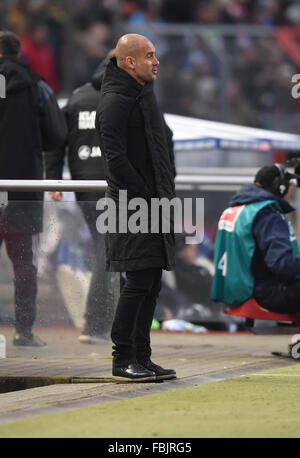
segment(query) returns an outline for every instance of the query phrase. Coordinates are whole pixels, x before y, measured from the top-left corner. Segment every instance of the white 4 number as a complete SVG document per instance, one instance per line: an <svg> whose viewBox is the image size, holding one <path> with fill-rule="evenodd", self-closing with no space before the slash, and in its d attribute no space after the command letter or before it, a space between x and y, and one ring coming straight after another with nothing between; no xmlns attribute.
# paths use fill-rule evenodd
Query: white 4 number
<svg viewBox="0 0 300 458"><path fill-rule="evenodd" d="M227 271L227 252L224 252L224 253L220 260L219 259L218 267L222 272L222 276L224 276L225 278Z"/></svg>

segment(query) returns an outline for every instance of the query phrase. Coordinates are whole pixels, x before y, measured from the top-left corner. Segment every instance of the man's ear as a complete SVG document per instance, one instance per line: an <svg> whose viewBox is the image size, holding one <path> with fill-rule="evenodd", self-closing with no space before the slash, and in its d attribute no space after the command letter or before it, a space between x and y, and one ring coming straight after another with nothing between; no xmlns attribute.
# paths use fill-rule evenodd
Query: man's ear
<svg viewBox="0 0 300 458"><path fill-rule="evenodd" d="M126 64L128 68L133 69L135 68L135 59L131 56L127 56L125 60Z"/></svg>

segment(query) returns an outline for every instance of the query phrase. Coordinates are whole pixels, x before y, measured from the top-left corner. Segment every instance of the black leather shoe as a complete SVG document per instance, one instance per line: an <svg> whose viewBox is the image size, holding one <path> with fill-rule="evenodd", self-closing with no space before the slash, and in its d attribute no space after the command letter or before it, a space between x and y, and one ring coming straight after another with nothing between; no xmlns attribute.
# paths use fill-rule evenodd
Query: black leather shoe
<svg viewBox="0 0 300 458"><path fill-rule="evenodd" d="M176 371L172 369L166 369L154 363L150 360L149 361L140 363L145 367L145 368L149 370L154 372L156 375L156 380L163 380L176 378Z"/></svg>
<svg viewBox="0 0 300 458"><path fill-rule="evenodd" d="M27 335L16 333L15 337L14 338L13 343L15 346L34 347L47 347L47 343L43 341L38 337L33 334Z"/></svg>
<svg viewBox="0 0 300 458"><path fill-rule="evenodd" d="M156 377L155 372L149 370L139 364L135 362L123 367L113 367L112 373L114 380L124 382L156 382Z"/></svg>

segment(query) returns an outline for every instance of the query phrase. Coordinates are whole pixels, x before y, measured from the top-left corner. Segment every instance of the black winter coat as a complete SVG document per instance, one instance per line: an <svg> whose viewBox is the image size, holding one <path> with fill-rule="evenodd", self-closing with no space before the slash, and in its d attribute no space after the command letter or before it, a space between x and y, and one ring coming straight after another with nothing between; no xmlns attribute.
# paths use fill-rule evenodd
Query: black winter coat
<svg viewBox="0 0 300 458"><path fill-rule="evenodd" d="M115 58L111 58L104 75L96 118L96 124L100 137L100 146L104 159L108 189L107 196L113 199L116 203L117 209L116 215L118 219L119 199L119 190L127 190L128 199L139 197L146 199L150 205L151 198L166 198L170 200L175 197L175 171L172 136L172 132L165 123L163 116L158 107L151 83L142 86L125 71L117 67ZM174 242L173 221L171 221L171 231L165 234L161 233L108 233L106 239L107 271L128 271L139 270L154 267L161 267L167 270L172 270L174 266ZM151 218L149 213L149 228L151 224Z"/></svg>
<svg viewBox="0 0 300 458"><path fill-rule="evenodd" d="M6 98L0 99L0 179L43 179L43 151L59 147L65 141L66 131L65 121L62 113L58 106L52 90L40 76L32 72L29 67L21 58L9 57L0 57L0 74L4 75L6 82ZM31 233L41 232L43 215L43 192L8 192L9 203L2 216L2 224L5 219L5 226L13 230Z"/></svg>

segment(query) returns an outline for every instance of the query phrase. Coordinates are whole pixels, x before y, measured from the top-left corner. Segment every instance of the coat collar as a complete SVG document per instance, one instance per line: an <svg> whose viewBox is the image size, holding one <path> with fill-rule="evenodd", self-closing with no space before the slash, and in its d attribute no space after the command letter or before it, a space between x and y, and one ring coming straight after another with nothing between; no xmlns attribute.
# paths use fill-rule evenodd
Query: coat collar
<svg viewBox="0 0 300 458"><path fill-rule="evenodd" d="M103 79L102 89L103 93L116 92L130 97L137 98L143 97L147 94L153 90L153 83L147 83L144 87L139 83L130 75L125 71L117 66L116 58L112 57L109 62L106 69Z"/></svg>

